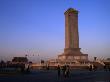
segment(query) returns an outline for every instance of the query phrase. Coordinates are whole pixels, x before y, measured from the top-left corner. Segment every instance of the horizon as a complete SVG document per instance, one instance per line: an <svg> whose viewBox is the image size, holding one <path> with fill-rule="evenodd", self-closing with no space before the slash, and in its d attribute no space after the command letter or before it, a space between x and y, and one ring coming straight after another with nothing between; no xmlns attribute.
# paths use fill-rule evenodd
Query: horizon
<svg viewBox="0 0 110 82"><path fill-rule="evenodd" d="M0 40L0 58L4 60L9 60L16 56L20 57L23 56L28 55L30 60L35 62L40 60L42 59L44 60L57 58L58 55L63 53L64 48L65 44L65 22L64 13L69 7L74 8L78 10L79 12L78 20L79 38L79 45L81 49L81 53L88 54L89 58L90 59L96 56L96 57L101 58L106 58L110 57L110 45L109 47L110 41L110 37L109 39L110 31L110 22L109 24L110 18L110 4L109 6L110 1L108 0L94 0L90 1L86 0L82 1L74 0L60 0L62 1L57 0L53 1L49 0L44 1L42 0L18 0L1 0L0 3Z"/></svg>

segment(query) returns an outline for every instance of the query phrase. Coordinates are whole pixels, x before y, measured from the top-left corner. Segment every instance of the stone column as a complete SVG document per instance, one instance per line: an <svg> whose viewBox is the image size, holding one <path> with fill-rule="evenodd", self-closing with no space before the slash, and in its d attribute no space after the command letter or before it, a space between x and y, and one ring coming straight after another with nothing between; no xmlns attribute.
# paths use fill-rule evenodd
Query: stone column
<svg viewBox="0 0 110 82"><path fill-rule="evenodd" d="M79 40L78 27L78 11L74 9L70 8L64 13L65 15L65 49L79 49Z"/></svg>

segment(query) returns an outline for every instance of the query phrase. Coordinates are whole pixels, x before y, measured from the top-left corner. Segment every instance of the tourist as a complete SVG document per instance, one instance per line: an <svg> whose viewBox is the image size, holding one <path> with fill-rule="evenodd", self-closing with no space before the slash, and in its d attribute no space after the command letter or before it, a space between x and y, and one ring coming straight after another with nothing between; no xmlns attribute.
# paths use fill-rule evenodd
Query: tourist
<svg viewBox="0 0 110 82"><path fill-rule="evenodd" d="M93 70L96 71L97 70L97 66L95 65L93 65Z"/></svg>
<svg viewBox="0 0 110 82"><path fill-rule="evenodd" d="M94 65L92 63L92 72L94 69Z"/></svg>
<svg viewBox="0 0 110 82"><path fill-rule="evenodd" d="M25 64L21 64L20 66L21 70L21 73L24 73L25 71Z"/></svg>
<svg viewBox="0 0 110 82"><path fill-rule="evenodd" d="M90 71L92 71L92 65L90 63L89 70Z"/></svg>
<svg viewBox="0 0 110 82"><path fill-rule="evenodd" d="M30 71L30 66L29 63L26 69L26 72L29 73Z"/></svg>
<svg viewBox="0 0 110 82"><path fill-rule="evenodd" d="M108 69L110 72L110 65L108 65Z"/></svg>
<svg viewBox="0 0 110 82"><path fill-rule="evenodd" d="M70 73L70 68L68 64L66 67L66 69L65 73L66 77L69 77Z"/></svg>
<svg viewBox="0 0 110 82"><path fill-rule="evenodd" d="M107 71L107 65L105 63L104 67L104 70Z"/></svg>
<svg viewBox="0 0 110 82"><path fill-rule="evenodd" d="M70 69L69 65L64 65L63 68L63 75L65 78L69 77L70 73Z"/></svg>
<svg viewBox="0 0 110 82"><path fill-rule="evenodd" d="M61 69L59 65L58 65L57 69L58 73L58 79L60 76L61 72L60 68Z"/></svg>
<svg viewBox="0 0 110 82"><path fill-rule="evenodd" d="M46 70L49 70L49 65L47 63L46 68Z"/></svg>
<svg viewBox="0 0 110 82"><path fill-rule="evenodd" d="M66 77L66 72L65 74L66 70L66 65L64 65L62 69L63 73L63 76Z"/></svg>

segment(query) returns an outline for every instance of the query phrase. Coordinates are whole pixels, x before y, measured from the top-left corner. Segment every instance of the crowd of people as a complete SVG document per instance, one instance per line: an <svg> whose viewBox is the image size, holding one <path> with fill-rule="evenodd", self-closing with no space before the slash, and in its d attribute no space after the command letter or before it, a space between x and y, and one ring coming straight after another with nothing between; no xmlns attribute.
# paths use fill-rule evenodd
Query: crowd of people
<svg viewBox="0 0 110 82"><path fill-rule="evenodd" d="M68 78L70 75L70 69L69 65L65 65L61 67L59 64L57 68L58 72L58 79L61 75L62 74L64 76L62 77ZM61 72L62 72L63 73L61 73Z"/></svg>
<svg viewBox="0 0 110 82"><path fill-rule="evenodd" d="M97 70L97 66L96 66L92 64L90 64L89 67L89 71L96 71Z"/></svg>
<svg viewBox="0 0 110 82"><path fill-rule="evenodd" d="M95 71L99 68L95 65L93 64L90 64L88 68L89 68L89 71ZM110 65L109 64L105 64L102 69L105 71L110 71Z"/></svg>
<svg viewBox="0 0 110 82"><path fill-rule="evenodd" d="M106 71L110 71L110 65L108 64L106 65L104 65L104 70Z"/></svg>
<svg viewBox="0 0 110 82"><path fill-rule="evenodd" d="M62 76L66 78L70 77L70 66L68 65L60 66L59 64L57 67L58 74L58 78ZM92 64L91 63L88 67L89 71L97 71L98 69L98 67L96 65ZM110 65L106 65L106 63L103 67L104 70L106 71L110 71Z"/></svg>

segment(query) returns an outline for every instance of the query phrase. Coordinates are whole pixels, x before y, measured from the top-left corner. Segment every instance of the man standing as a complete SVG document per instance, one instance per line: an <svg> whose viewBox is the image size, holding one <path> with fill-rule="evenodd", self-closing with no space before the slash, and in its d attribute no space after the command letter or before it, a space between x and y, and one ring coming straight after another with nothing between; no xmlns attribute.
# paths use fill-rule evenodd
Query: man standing
<svg viewBox="0 0 110 82"><path fill-rule="evenodd" d="M58 74L58 78L59 78L61 73L59 72L61 71L60 68L59 64L57 68Z"/></svg>
<svg viewBox="0 0 110 82"><path fill-rule="evenodd" d="M66 77L66 65L64 65L62 69L63 73L63 76Z"/></svg>

